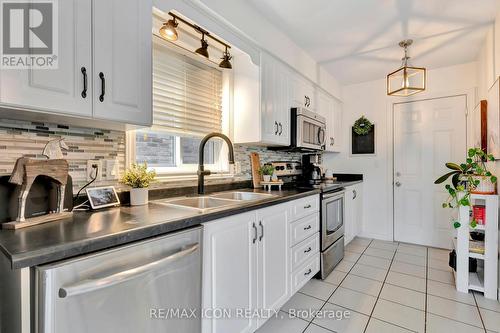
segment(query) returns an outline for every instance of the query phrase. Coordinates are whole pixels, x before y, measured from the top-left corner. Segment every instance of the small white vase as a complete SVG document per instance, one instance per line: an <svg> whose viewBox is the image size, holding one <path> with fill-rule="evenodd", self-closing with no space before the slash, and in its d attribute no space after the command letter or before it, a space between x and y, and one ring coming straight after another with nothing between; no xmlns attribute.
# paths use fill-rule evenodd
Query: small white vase
<svg viewBox="0 0 500 333"><path fill-rule="evenodd" d="M477 176L475 175L471 177L475 180L479 180L479 185L474 188L475 189L471 191L471 193L478 194L484 194L486 195L491 194L495 194L496 192L496 184L492 182L491 181L490 177L482 176Z"/></svg>
<svg viewBox="0 0 500 333"><path fill-rule="evenodd" d="M270 182L271 178L271 175L263 175L263 181L266 182Z"/></svg>
<svg viewBox="0 0 500 333"><path fill-rule="evenodd" d="M133 206L144 205L148 204L148 189L146 188L132 188L130 191L130 204Z"/></svg>

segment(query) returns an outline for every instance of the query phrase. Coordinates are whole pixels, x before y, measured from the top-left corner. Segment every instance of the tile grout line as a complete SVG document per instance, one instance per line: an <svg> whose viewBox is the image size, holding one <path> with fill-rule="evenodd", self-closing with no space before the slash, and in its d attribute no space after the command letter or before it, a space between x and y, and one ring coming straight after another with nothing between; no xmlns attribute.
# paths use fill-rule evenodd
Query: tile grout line
<svg viewBox="0 0 500 333"><path fill-rule="evenodd" d="M427 311L428 293L428 279L429 271L428 267L429 259L429 250L430 249L426 248L426 269L425 288L425 295L424 314L424 333L426 333L427 329Z"/></svg>
<svg viewBox="0 0 500 333"><path fill-rule="evenodd" d="M396 257L397 250L399 247L399 242L398 242L392 258L388 268L383 282L373 307L369 316L369 318L367 322L363 331L363 333L365 333L367 329L371 319L372 319L373 313L378 302L380 298L380 295L384 287L385 283L385 282L390 271L390 269L394 261L395 255Z"/></svg>
<svg viewBox="0 0 500 333"><path fill-rule="evenodd" d="M478 311L480 319L484 329L485 333L487 332L487 330L483 319L482 316L479 305L478 305L475 295L474 291L473 293L472 291L472 295Z"/></svg>
<svg viewBox="0 0 500 333"><path fill-rule="evenodd" d="M366 250L370 246L373 241L373 239L370 240L370 241L359 257L349 270L344 277L329 296L318 311L321 311L325 306L328 302L328 301L331 297L337 290L345 279L346 279L350 272L357 263ZM305 333L314 320L315 318L314 316L309 322L308 324L302 332L303 333ZM330 331L332 331L326 328L324 328ZM325 327L319 326L323 328ZM344 248L345 250L345 245Z"/></svg>

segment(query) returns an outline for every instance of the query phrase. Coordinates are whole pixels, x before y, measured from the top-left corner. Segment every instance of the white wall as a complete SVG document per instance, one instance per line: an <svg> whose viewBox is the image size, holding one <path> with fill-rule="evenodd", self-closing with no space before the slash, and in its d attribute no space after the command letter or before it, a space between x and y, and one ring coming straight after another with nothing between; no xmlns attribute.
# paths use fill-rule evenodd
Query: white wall
<svg viewBox="0 0 500 333"><path fill-rule="evenodd" d="M158 0L154 0L154 5L164 11L175 10L196 22L207 29L239 47L238 42L242 42L236 34L241 33L259 47L267 51L283 61L304 76L340 100L342 90L338 81L321 67L317 63L308 53L293 42L291 38L270 22L258 11L244 0ZM232 31L220 29L220 23L228 24L233 27ZM205 8L214 15L210 16L204 11L198 8Z"/></svg>
<svg viewBox="0 0 500 333"><path fill-rule="evenodd" d="M386 79L372 81L343 87L343 123L342 142L343 148L341 153L329 154L324 154L324 164L336 172L355 173L362 173L364 177L364 191L363 214L364 218L362 230L363 236L392 240L393 234L392 199L392 104L403 99L386 96ZM427 74L427 90L404 101L422 99L460 93L467 93L472 103L476 82L476 62L430 70ZM350 137L352 123L363 115L376 124L376 155L363 157L355 156L350 156ZM474 104L470 103L469 111Z"/></svg>

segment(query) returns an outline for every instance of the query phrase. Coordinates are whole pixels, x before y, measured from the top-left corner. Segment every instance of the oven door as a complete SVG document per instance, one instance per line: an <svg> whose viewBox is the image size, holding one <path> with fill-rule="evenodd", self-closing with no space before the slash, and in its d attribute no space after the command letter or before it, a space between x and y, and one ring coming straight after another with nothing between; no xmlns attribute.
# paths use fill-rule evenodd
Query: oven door
<svg viewBox="0 0 500 333"><path fill-rule="evenodd" d="M302 115L297 115L297 141L296 145L300 148L305 148L315 150L323 150L324 148L326 137L326 131L325 123L309 117Z"/></svg>
<svg viewBox="0 0 500 333"><path fill-rule="evenodd" d="M331 194L325 193L322 198L321 217L321 248L323 252L337 240L344 235L344 216L345 212L344 203L344 191L340 192L336 192Z"/></svg>

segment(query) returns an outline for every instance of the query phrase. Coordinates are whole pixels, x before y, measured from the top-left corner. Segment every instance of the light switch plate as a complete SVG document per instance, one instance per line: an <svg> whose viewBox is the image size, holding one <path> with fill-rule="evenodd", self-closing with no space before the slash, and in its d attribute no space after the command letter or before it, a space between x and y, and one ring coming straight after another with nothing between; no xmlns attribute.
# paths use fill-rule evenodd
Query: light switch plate
<svg viewBox="0 0 500 333"><path fill-rule="evenodd" d="M118 179L119 168L118 167L118 162L115 158L115 160L106 160L106 179L109 180L114 180Z"/></svg>
<svg viewBox="0 0 500 333"><path fill-rule="evenodd" d="M95 169L91 166L95 165L93 164L97 165L98 169L96 181L100 181L102 178L102 164L101 160L88 160L87 163L87 181L91 181L95 176Z"/></svg>

